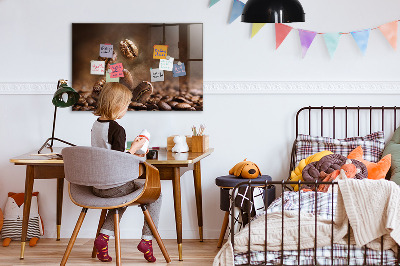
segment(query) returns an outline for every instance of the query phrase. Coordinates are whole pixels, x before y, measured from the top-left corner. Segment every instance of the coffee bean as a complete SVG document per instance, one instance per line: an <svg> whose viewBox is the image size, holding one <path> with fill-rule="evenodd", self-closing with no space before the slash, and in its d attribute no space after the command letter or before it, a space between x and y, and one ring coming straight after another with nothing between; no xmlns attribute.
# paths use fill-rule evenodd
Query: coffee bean
<svg viewBox="0 0 400 266"><path fill-rule="evenodd" d="M164 96L161 98L161 99L165 101L166 102L170 101L174 98L172 96L168 95Z"/></svg>
<svg viewBox="0 0 400 266"><path fill-rule="evenodd" d="M131 102L129 106L130 107L136 110L147 110L147 108L144 104L136 102Z"/></svg>
<svg viewBox="0 0 400 266"><path fill-rule="evenodd" d="M153 91L153 87L151 83L146 81L142 81L135 89L134 88L132 93L133 95L132 101L140 103L145 103L152 93Z"/></svg>
<svg viewBox="0 0 400 266"><path fill-rule="evenodd" d="M169 101L168 103L172 108L179 103L175 101Z"/></svg>
<svg viewBox="0 0 400 266"><path fill-rule="evenodd" d="M113 53L112 58L100 57L99 55L98 60L101 61L105 61L105 70L108 70L109 66L117 61L117 55L114 50Z"/></svg>
<svg viewBox="0 0 400 266"><path fill-rule="evenodd" d="M183 97L174 97L174 100L178 102L183 103L183 102L186 103L190 104L191 102L186 99Z"/></svg>
<svg viewBox="0 0 400 266"><path fill-rule="evenodd" d="M158 106L155 104L148 104L147 106L147 110L158 110Z"/></svg>
<svg viewBox="0 0 400 266"><path fill-rule="evenodd" d="M119 82L120 83L124 85L129 89L132 91L133 89L133 78L130 72L126 69L123 70L124 77L120 77Z"/></svg>
<svg viewBox="0 0 400 266"><path fill-rule="evenodd" d="M107 81L103 78L99 80L94 84L93 89L92 97L96 97L97 98L100 93L106 82Z"/></svg>
<svg viewBox="0 0 400 266"><path fill-rule="evenodd" d="M92 106L97 102L91 97L87 97L89 98L86 98L87 103Z"/></svg>
<svg viewBox="0 0 400 266"><path fill-rule="evenodd" d="M125 39L125 40L120 42L120 48L121 52L125 57L129 59L133 59L137 57L138 55L138 49L136 45L130 40L129 39Z"/></svg>
<svg viewBox="0 0 400 266"><path fill-rule="evenodd" d="M159 101L158 104L159 109L165 111L170 111L172 109L170 105L163 101Z"/></svg>
<svg viewBox="0 0 400 266"><path fill-rule="evenodd" d="M190 110L191 107L192 106L187 103L179 103L175 105L174 108L176 110Z"/></svg>

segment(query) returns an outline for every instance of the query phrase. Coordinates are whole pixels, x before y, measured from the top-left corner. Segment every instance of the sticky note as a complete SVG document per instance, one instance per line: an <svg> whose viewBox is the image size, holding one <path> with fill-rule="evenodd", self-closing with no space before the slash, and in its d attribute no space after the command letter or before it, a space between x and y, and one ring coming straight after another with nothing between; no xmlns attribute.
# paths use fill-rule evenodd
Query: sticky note
<svg viewBox="0 0 400 266"><path fill-rule="evenodd" d="M124 77L123 71L123 67L122 63L119 63L115 64L110 64L110 66L109 70L111 70L110 77L113 78L120 77Z"/></svg>
<svg viewBox="0 0 400 266"><path fill-rule="evenodd" d="M154 45L153 59L165 59L167 56L168 49L168 45Z"/></svg>
<svg viewBox="0 0 400 266"><path fill-rule="evenodd" d="M111 58L113 57L113 45L109 44L100 44L100 57Z"/></svg>
<svg viewBox="0 0 400 266"><path fill-rule="evenodd" d="M173 77L175 77L186 76L185 65L184 63L178 62L178 64L174 64L173 67Z"/></svg>
<svg viewBox="0 0 400 266"><path fill-rule="evenodd" d="M172 71L173 70L173 66L174 58L170 57L168 58L170 59L160 59L159 68L159 69L168 71Z"/></svg>
<svg viewBox="0 0 400 266"><path fill-rule="evenodd" d="M164 71L159 69L150 69L151 78L151 82L155 82L164 81Z"/></svg>
<svg viewBox="0 0 400 266"><path fill-rule="evenodd" d="M91 71L90 73L94 75L104 75L105 67L105 61L93 61L95 60L91 61Z"/></svg>
<svg viewBox="0 0 400 266"><path fill-rule="evenodd" d="M106 82L119 82L119 77L113 78L110 77L110 73L106 72Z"/></svg>

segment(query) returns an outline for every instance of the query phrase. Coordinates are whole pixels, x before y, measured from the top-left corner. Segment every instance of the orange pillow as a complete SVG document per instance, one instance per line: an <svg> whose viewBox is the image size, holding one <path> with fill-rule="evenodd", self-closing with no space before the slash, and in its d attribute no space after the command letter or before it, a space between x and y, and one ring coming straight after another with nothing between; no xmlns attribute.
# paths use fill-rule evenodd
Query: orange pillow
<svg viewBox="0 0 400 266"><path fill-rule="evenodd" d="M375 180L384 179L391 165L391 154L388 154L382 158L379 162L375 163L367 161L363 159L363 151L361 146L356 147L353 151L346 157L350 159L355 159L365 164L367 168L368 172L368 179L373 179Z"/></svg>

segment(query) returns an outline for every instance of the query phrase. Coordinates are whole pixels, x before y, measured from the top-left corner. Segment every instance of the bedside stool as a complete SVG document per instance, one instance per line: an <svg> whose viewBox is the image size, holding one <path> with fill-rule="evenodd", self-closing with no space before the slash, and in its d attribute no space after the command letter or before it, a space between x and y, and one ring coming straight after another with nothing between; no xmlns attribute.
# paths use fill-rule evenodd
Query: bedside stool
<svg viewBox="0 0 400 266"><path fill-rule="evenodd" d="M229 220L230 210L230 190L234 188L237 184L251 180L252 181L261 181L265 182L266 180L273 181L271 177L267 175L262 175L257 178L253 179L248 179L237 177L233 175L228 175L226 176L221 176L216 178L215 181L216 185L220 187L220 209L225 212L225 216L223 221L220 235L217 247L220 248L224 239ZM268 189L268 197L266 206L268 207L275 199L275 186L271 185ZM256 187L258 186L253 186Z"/></svg>

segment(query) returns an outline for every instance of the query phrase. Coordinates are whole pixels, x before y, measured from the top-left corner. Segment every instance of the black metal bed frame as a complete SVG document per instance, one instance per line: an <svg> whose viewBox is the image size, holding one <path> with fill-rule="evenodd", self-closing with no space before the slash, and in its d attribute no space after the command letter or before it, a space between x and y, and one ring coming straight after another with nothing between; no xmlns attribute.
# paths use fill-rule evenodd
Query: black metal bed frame
<svg viewBox="0 0 400 266"><path fill-rule="evenodd" d="M389 110L393 111L394 131L396 128L397 112L400 108L396 107L371 107L347 107L349 106L341 107L312 107L302 107L296 114L296 138L299 134L299 117L302 111L308 110L308 134L311 134L311 114L312 110L319 110L320 114L320 135L323 136L324 132L324 110L332 110L333 134L334 139L336 135L336 114L337 110L341 110L345 112L344 126L345 130L345 137L348 137L348 114L350 110L357 112L357 134L360 135L360 111L369 111L369 130L372 134L373 111L381 111L381 130L384 131L385 121L385 111ZM233 196L238 188L244 186L258 187L263 189L268 199L268 187L272 185L281 186L282 192L282 196L285 190L290 190L287 185L299 185L303 184L310 185L314 185L314 191L317 192L318 186L328 184L332 185L332 191L337 184L337 181L327 182L323 182L317 181L313 182L295 181L254 181L250 180L236 185L232 191ZM260 265L272 265L267 262L267 240L268 226L267 201L264 201L265 213L265 237L264 260ZM231 224L230 241L234 249L234 219L235 215L234 200L232 196L231 205ZM334 258L333 242L334 206L334 193L332 193L332 211L331 215L332 219L331 224L332 231L331 244L331 260L333 266ZM283 262L284 258L283 254L284 250L284 216L282 216L281 248L280 253L280 265L284 265ZM250 246L251 240L251 218L248 222L249 232L249 239L247 247L247 265L251 265L251 250ZM314 251L314 263L308 265L318 265L316 253L317 245L317 215L315 215L315 228ZM350 265L350 225L348 225L347 242L347 265ZM296 155L295 152L296 141L291 152L290 172L296 167L295 162ZM301 251L300 246L301 240L300 229L298 234L297 265L305 265L300 263L300 257ZM381 252L380 265L384 265L383 256L383 235L381 238ZM400 265L400 246L397 245L398 251L395 265ZM363 246L364 252L364 261L363 265L367 265L367 257L366 246ZM318 203L317 193L315 193L315 213L317 213ZM284 197L282 197L282 214L284 211ZM300 203L298 213L299 214L298 225L300 228ZM301 192L299 188L299 202L301 202ZM253 191L250 188L250 198L252 198Z"/></svg>

